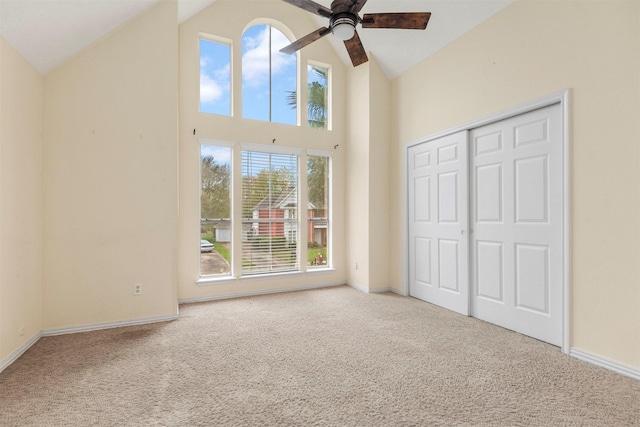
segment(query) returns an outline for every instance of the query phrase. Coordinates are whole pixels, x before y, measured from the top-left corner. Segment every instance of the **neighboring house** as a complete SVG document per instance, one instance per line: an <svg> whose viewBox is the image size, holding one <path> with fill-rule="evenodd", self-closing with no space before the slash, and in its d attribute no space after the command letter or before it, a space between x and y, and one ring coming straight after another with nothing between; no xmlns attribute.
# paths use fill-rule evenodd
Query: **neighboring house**
<svg viewBox="0 0 640 427"><path fill-rule="evenodd" d="M231 241L231 225L229 221L225 222L220 222L215 225L215 238L217 242L225 243Z"/></svg>
<svg viewBox="0 0 640 427"><path fill-rule="evenodd" d="M253 209L253 219L274 219L283 221L276 221L254 222L252 226L253 237L285 237L287 243L295 242L297 235L297 221L286 221L297 219L297 210L298 198L296 188L290 188L277 195L272 195L268 196L258 203ZM308 221L307 232L307 236L308 242L315 242L321 245L326 244L327 226L326 221L312 221ZM315 207L310 201L307 205L308 218L326 218L326 210L322 209L315 209Z"/></svg>
<svg viewBox="0 0 640 427"><path fill-rule="evenodd" d="M327 209L318 209L308 208L308 216L309 220L307 226L308 243L314 242L318 245L323 247L327 245L327 231L328 227L327 220L328 216Z"/></svg>
<svg viewBox="0 0 640 427"><path fill-rule="evenodd" d="M217 242L223 243L227 243L231 242L231 236L232 238L231 230L231 226L230 222L226 221L227 222L219 222L215 224L215 238ZM242 241L248 241L251 234L251 224L243 224L242 231Z"/></svg>

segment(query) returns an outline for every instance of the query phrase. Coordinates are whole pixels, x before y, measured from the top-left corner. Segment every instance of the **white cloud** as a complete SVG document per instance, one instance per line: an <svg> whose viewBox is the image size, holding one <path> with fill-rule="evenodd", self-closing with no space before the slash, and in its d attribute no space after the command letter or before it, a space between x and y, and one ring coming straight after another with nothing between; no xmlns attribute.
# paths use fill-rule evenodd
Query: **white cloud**
<svg viewBox="0 0 640 427"><path fill-rule="evenodd" d="M227 85L230 78L230 64L227 63L226 65L218 69L213 71L214 80L227 82Z"/></svg>
<svg viewBox="0 0 640 427"><path fill-rule="evenodd" d="M208 70L214 62L208 57L202 56L200 59L200 97L201 103L208 104L212 104L216 102L229 90L230 66L228 63L220 68Z"/></svg>
<svg viewBox="0 0 640 427"><path fill-rule="evenodd" d="M267 82L269 74L269 27L265 26L256 37L244 36L243 43L247 49L243 55L242 60L242 67L243 82L249 86L256 87ZM271 66L273 75L279 74L288 66L296 63L296 56L283 54L278 50L290 44L290 42L285 35L275 28L272 28L271 55Z"/></svg>
<svg viewBox="0 0 640 427"><path fill-rule="evenodd" d="M214 80L204 73L201 72L200 77L200 99L202 103L214 103L222 97L224 91L220 84Z"/></svg>

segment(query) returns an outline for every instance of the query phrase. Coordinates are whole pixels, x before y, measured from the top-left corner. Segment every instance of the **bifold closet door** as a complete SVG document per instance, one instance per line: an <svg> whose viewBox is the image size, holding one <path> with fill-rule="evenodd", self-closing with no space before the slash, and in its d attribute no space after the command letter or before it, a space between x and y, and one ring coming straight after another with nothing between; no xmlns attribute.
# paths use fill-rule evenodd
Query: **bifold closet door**
<svg viewBox="0 0 640 427"><path fill-rule="evenodd" d="M563 157L561 110L558 104L475 129L470 132L470 221L472 232L470 242L471 314L475 317L559 346L562 342L563 290Z"/></svg>
<svg viewBox="0 0 640 427"><path fill-rule="evenodd" d="M469 313L468 257L468 190L467 130L432 141L409 147L408 155L409 291L410 295L466 315Z"/></svg>

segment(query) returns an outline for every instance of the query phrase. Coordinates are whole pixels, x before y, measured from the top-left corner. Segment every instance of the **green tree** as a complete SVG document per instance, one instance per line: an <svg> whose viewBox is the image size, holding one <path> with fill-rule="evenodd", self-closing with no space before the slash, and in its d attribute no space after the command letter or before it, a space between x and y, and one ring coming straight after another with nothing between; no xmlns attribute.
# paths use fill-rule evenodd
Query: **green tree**
<svg viewBox="0 0 640 427"><path fill-rule="evenodd" d="M316 209L324 209L327 205L327 190L326 186L328 174L328 158L324 156L307 156L307 178L309 201L314 205Z"/></svg>
<svg viewBox="0 0 640 427"><path fill-rule="evenodd" d="M228 164L218 163L213 156L201 156L201 218L230 218L230 186L231 178L230 167Z"/></svg>
<svg viewBox="0 0 640 427"><path fill-rule="evenodd" d="M328 69L312 66L311 71L317 76L318 81L308 83L308 122L310 127L325 129L327 128L327 91ZM297 106L297 91L290 91L287 100L288 105L295 109Z"/></svg>

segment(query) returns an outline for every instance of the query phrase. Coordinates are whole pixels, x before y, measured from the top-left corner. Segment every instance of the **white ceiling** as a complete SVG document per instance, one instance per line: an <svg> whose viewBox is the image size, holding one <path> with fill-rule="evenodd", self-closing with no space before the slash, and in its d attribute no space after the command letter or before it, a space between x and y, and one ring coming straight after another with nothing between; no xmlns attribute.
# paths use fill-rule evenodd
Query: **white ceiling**
<svg viewBox="0 0 640 427"><path fill-rule="evenodd" d="M389 79L395 78L427 57L451 42L513 2L515 0L369 0L359 14L389 12L431 12L432 14L426 30L364 29L358 26L357 30L366 51L374 56ZM328 36L335 49L346 64L352 65L343 43L334 37ZM314 15L320 26L327 26L328 20ZM329 7L332 0L317 0L316 2Z"/></svg>
<svg viewBox="0 0 640 427"><path fill-rule="evenodd" d="M40 73L44 74L107 34L152 6L161 0L0 0L0 34L34 66ZM375 29L357 29L366 50L375 57L389 78L394 78L505 7L515 0L369 0L360 13L428 11L433 13L426 31ZM217 0L178 0L178 22L183 22ZM342 42L329 35L327 37L345 63L350 66L350 61ZM319 26L328 26L328 19L313 15ZM328 8L332 0L315 0Z"/></svg>

